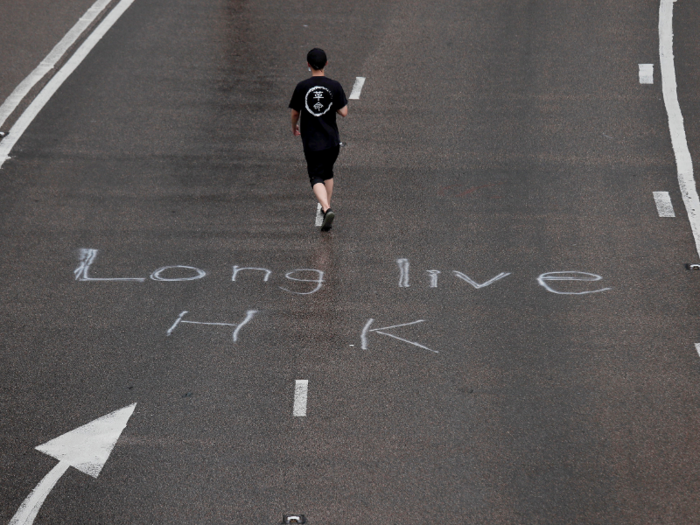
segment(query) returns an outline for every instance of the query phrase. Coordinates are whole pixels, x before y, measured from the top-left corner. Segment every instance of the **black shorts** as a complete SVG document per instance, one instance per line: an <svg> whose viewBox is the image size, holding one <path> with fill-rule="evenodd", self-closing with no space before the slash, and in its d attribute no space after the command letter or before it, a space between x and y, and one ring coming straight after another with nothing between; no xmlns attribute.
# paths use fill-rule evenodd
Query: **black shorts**
<svg viewBox="0 0 700 525"><path fill-rule="evenodd" d="M306 151L304 152L307 163L307 168L312 188L316 183L322 183L326 180L333 178L333 166L339 155L340 146L336 146L332 148L320 151Z"/></svg>

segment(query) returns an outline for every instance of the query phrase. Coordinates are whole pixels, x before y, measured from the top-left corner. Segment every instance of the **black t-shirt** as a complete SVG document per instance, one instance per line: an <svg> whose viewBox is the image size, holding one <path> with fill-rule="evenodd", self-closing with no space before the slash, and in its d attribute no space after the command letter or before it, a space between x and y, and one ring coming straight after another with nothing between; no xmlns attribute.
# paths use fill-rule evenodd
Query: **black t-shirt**
<svg viewBox="0 0 700 525"><path fill-rule="evenodd" d="M314 76L299 83L296 87L290 102L289 107L301 113L300 128L304 151L321 151L340 145L339 134L336 119L336 111L347 105L347 100L341 84L325 76Z"/></svg>

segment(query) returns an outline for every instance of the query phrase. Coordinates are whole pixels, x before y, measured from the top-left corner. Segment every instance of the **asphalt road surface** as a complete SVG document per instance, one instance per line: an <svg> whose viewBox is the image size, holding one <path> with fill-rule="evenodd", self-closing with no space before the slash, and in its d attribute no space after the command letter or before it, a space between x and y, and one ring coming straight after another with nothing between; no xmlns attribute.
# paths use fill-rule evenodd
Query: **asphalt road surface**
<svg viewBox="0 0 700 525"><path fill-rule="evenodd" d="M34 448L136 402L97 478L70 466L47 492L35 524L280 524L285 514L303 514L309 524L685 524L700 523L700 325L700 274L684 267L700 261L679 186L660 74L659 0L442 0L426 1L135 0L33 120L0 170L0 520L7 524L59 459ZM367 80L339 127L345 146L336 165L333 230L323 234L314 225L316 205L308 184L300 141L290 131L288 103L295 84L308 76L305 53L316 45L328 51L328 74L350 92L357 76ZM1 103L92 3L31 1L0 5ZM681 0L672 7L678 93L691 155L700 153L700 6ZM676 217L660 217L652 192L668 192ZM8 130L51 77L49 73L0 130ZM653 84L640 84L638 64L653 64Z"/></svg>

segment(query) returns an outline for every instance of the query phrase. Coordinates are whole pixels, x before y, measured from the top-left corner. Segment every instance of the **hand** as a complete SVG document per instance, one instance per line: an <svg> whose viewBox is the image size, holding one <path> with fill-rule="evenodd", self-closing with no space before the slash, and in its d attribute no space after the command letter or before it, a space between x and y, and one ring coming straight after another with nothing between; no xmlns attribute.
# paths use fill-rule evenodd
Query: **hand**
<svg viewBox="0 0 700 525"><path fill-rule="evenodd" d="M293 132L294 136L299 136L301 135L298 123L297 125L293 126Z"/></svg>

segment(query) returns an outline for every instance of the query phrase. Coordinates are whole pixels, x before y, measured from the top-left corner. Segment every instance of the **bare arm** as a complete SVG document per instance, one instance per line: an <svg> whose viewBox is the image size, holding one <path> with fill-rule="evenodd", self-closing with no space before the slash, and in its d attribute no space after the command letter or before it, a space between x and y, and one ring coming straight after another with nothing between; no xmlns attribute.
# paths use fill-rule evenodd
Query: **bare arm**
<svg viewBox="0 0 700 525"><path fill-rule="evenodd" d="M337 109L337 114L338 114L343 117L346 117L348 113L348 107L346 104L344 107L338 110Z"/></svg>
<svg viewBox="0 0 700 525"><path fill-rule="evenodd" d="M299 136L300 132L298 122L300 114L299 112L293 109L291 111L291 117L292 131L295 136Z"/></svg>

